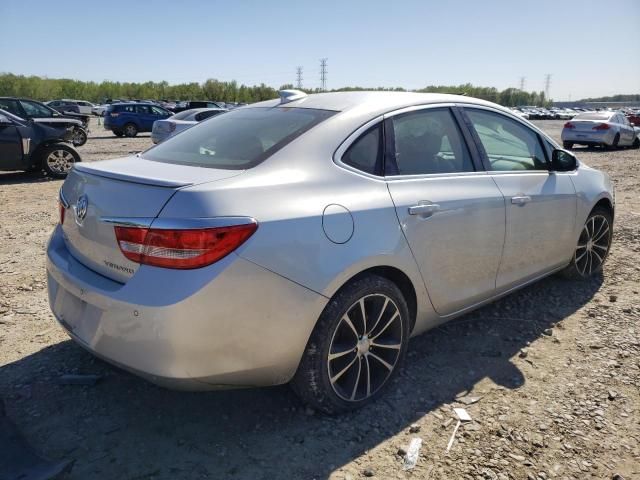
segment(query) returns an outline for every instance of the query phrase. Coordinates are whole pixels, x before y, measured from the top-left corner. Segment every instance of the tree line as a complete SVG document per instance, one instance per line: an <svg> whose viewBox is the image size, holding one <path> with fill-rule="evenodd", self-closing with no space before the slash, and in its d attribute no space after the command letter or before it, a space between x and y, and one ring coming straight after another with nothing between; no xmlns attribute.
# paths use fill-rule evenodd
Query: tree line
<svg viewBox="0 0 640 480"><path fill-rule="evenodd" d="M278 97L277 90L263 83L250 86L231 81L221 81L214 79L209 79L202 83L193 82L171 85L167 81L155 82L150 81L141 83L104 81L100 82L84 81L69 79L57 79L1 73L0 78L0 96L10 96L25 97L42 101L65 98L86 100L101 103L108 99L207 100L250 103ZM507 106L530 105L547 106L551 101L545 97L544 92L526 92L513 87L501 91L492 87L481 87L468 84L453 86L429 86L413 91L459 94L483 99ZM401 87L379 87L374 89L358 87L343 87L330 91L348 91L367 90L390 91L408 91ZM302 89L309 93L319 93L320 89ZM294 88L292 84L283 85L278 89Z"/></svg>

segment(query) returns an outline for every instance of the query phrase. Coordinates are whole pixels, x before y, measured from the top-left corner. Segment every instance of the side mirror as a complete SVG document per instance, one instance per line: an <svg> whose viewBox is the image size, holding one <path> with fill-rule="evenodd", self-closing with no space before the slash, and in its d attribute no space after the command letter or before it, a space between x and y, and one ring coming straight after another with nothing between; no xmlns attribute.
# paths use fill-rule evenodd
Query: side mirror
<svg viewBox="0 0 640 480"><path fill-rule="evenodd" d="M552 153L552 170L555 171L562 172L573 171L577 168L578 164L576 157L572 154L564 150L559 149L555 149Z"/></svg>
<svg viewBox="0 0 640 480"><path fill-rule="evenodd" d="M0 114L0 126L6 126L13 125L13 123L6 115Z"/></svg>

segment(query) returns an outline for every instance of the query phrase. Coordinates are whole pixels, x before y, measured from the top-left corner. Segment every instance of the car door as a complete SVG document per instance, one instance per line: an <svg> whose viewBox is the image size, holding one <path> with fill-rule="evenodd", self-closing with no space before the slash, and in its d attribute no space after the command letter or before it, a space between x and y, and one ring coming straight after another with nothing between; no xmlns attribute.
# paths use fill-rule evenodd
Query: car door
<svg viewBox="0 0 640 480"><path fill-rule="evenodd" d="M577 199L571 176L573 172L560 173L550 171L550 164L539 133L516 118L490 108L464 106L465 118L476 140L486 168L505 198L506 212L506 231L504 249L498 273L496 285L499 291L506 290L568 263L575 245L574 228L577 206Z"/></svg>
<svg viewBox="0 0 640 480"><path fill-rule="evenodd" d="M619 120L621 127L621 138L620 145L624 145L627 146L632 145L635 139L635 131L627 118L624 114L618 114Z"/></svg>
<svg viewBox="0 0 640 480"><path fill-rule="evenodd" d="M16 125L6 116L0 112L0 170L6 170L19 169L23 167L23 141ZM28 140L26 145L28 149Z"/></svg>
<svg viewBox="0 0 640 480"><path fill-rule="evenodd" d="M149 105L137 105L136 110L141 131L151 131L153 123L157 118L157 117L153 115L151 109Z"/></svg>
<svg viewBox="0 0 640 480"><path fill-rule="evenodd" d="M494 294L496 277L502 252L505 232L505 211L504 198L493 180L482 168L475 147L456 118L456 108L451 105L404 110L385 117L385 137L387 141L385 176L401 227L417 262L434 309L442 316L451 314L488 298Z"/></svg>

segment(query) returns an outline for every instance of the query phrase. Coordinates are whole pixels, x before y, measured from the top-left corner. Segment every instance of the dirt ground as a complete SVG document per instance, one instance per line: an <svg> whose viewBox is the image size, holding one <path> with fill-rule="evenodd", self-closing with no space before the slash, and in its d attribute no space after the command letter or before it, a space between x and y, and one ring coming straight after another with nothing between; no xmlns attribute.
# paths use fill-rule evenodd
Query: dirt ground
<svg viewBox="0 0 640 480"><path fill-rule="evenodd" d="M587 164L607 171L616 183L617 197L614 244L602 277L582 284L552 277L412 340L406 367L385 397L360 411L334 418L321 415L301 405L287 386L206 393L187 393L164 390L96 359L69 340L48 309L44 247L57 218L56 196L62 182L20 173L0 173L0 391L9 415L36 447L50 458L75 460L69 479L354 479L364 477L383 479L628 479L640 479L640 159L640 150L605 151L580 149L575 152ZM135 139L118 138L94 124L88 143L79 150L85 162L110 158L145 149L151 142L147 133ZM59 376L68 373L96 374L104 377L94 386L58 385ZM454 427L452 407L464 406L474 420L462 425L450 452L444 453ZM413 470L403 471L403 455L412 438L422 438L419 461ZM558 139L563 121L536 122Z"/></svg>

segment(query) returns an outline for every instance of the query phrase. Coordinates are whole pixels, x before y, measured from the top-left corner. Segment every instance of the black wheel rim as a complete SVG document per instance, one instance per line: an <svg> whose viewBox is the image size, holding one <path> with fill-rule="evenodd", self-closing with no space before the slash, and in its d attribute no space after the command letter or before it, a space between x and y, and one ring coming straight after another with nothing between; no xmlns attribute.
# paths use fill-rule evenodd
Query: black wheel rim
<svg viewBox="0 0 640 480"><path fill-rule="evenodd" d="M327 363L329 380L333 390L341 399L350 402L360 402L374 395L388 380L395 368L400 356L403 339L403 321L399 308L391 298L382 294L371 294L363 297L353 304L341 318L333 334L329 348Z"/></svg>

